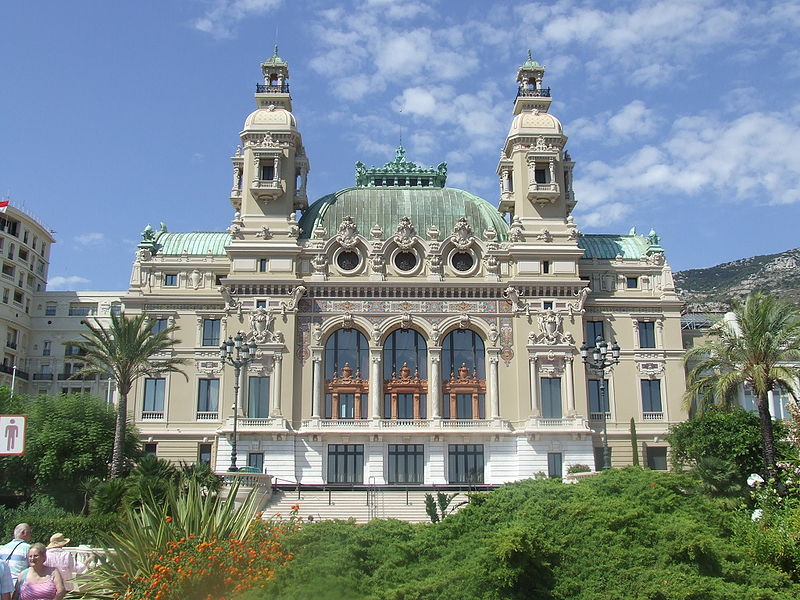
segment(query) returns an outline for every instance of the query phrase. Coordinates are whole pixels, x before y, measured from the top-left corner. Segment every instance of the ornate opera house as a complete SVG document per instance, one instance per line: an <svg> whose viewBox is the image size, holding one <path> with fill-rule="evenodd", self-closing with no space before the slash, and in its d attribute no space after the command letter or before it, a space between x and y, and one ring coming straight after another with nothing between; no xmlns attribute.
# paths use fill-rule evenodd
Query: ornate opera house
<svg viewBox="0 0 800 600"><path fill-rule="evenodd" d="M402 148L381 168L356 163L354 185L309 203L306 191L311 162L292 111L288 65L276 54L261 65L264 82L256 87L254 111L246 117L231 169L232 220L224 231L179 233L148 227L142 234L128 292L121 297L128 312L147 311L156 330L174 323L180 327L174 353L186 359L188 380L180 374L160 374L138 381L128 401L147 450L172 460L208 460L219 472L229 468L234 440L237 464L275 475L279 483L328 484L498 484L543 473L558 477L574 464L601 466L606 432L614 466L631 462L631 420L636 424L640 453L653 468L666 468L665 434L670 423L685 420L680 308L671 272L657 235L582 234L571 213L578 200L572 190L573 167L560 121L549 113L551 94L543 85L544 67L530 58L519 68L509 130L500 145L498 206L463 190L448 187L446 164L432 168L414 163ZM220 362L220 345L242 331L252 358L241 369L235 400L235 369ZM598 337L619 345L619 361L601 372L587 368L580 349L585 341L591 358Z"/></svg>

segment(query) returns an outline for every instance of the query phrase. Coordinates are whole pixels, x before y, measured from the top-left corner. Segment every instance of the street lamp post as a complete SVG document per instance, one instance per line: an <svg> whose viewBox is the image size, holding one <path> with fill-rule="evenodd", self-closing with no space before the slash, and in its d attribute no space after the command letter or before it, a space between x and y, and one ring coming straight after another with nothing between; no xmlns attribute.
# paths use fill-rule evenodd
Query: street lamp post
<svg viewBox="0 0 800 600"><path fill-rule="evenodd" d="M615 342L609 345L601 336L597 336L594 348L589 348L584 341L580 349L583 361L587 367L600 373L600 379L599 386L601 409L603 416L603 470L611 469L611 455L608 443L607 422L608 412L605 383L606 370L619 363L620 353L620 347Z"/></svg>
<svg viewBox="0 0 800 600"><path fill-rule="evenodd" d="M238 332L235 337L230 337L220 345L219 355L222 366L228 364L234 366L234 392L233 415L234 415L231 460L229 471L234 472L239 470L236 464L237 456L237 439L239 384L241 369L247 365L254 359L257 346L254 340L247 345L245 336L242 332Z"/></svg>

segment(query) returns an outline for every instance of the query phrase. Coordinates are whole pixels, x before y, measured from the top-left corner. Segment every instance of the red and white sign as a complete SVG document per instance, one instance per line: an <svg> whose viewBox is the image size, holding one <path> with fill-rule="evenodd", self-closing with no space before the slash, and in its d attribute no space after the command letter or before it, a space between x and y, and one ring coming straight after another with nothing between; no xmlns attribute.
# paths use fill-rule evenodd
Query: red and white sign
<svg viewBox="0 0 800 600"><path fill-rule="evenodd" d="M25 451L26 427L27 415L0 415L0 455L22 455Z"/></svg>

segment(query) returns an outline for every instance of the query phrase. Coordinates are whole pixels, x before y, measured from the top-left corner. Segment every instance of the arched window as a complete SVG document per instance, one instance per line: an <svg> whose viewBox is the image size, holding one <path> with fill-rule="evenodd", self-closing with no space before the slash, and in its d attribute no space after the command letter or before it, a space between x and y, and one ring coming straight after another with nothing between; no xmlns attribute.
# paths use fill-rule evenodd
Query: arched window
<svg viewBox="0 0 800 600"><path fill-rule="evenodd" d="M455 330L445 337L442 347L443 391L443 418L448 419L484 419L486 414L485 403L486 386L485 373L485 353L483 339L472 330Z"/></svg>
<svg viewBox="0 0 800 600"><path fill-rule="evenodd" d="M421 333L411 329L404 330L400 329L391 333L386 340L383 353L384 375L384 418L395 419L427 419L427 345Z"/></svg>
<svg viewBox="0 0 800 600"><path fill-rule="evenodd" d="M324 366L326 379L325 388L325 401L324 418L333 419L367 418L368 376L368 343L366 337L356 329L342 329L334 332L328 339L325 346Z"/></svg>

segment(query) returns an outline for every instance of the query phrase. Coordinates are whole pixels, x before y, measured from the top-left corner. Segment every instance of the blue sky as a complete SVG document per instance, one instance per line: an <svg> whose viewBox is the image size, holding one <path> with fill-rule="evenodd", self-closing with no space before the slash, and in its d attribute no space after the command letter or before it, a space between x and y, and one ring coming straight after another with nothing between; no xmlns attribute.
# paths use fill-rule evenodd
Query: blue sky
<svg viewBox="0 0 800 600"><path fill-rule="evenodd" d="M355 161L381 165L391 159L401 137L411 160L432 165L448 161L449 183L497 203L496 162L511 121L515 72L529 49L548 68L545 79L555 99L550 111L563 122L576 168L576 221L583 232L657 231L676 271L797 247L800 194L800 4L796 1L525 2L228 0L145 0L129 2L77 1L2 2L0 14L0 193L56 231L50 273L51 289L126 290L136 242L144 225L165 222L171 231L222 231L230 224L230 163L245 116L255 107L252 94L260 76L259 63L270 55L276 38L290 69L294 111L310 160L309 193L311 200L353 184Z"/></svg>

